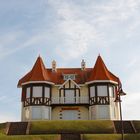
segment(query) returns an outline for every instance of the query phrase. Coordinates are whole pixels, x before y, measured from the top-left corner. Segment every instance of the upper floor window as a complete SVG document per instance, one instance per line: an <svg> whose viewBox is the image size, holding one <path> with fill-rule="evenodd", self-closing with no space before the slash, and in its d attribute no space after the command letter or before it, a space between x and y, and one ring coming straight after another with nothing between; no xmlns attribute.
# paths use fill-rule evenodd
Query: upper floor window
<svg viewBox="0 0 140 140"><path fill-rule="evenodd" d="M104 85L102 86L97 86L97 95L100 96L108 96L107 87L108 86Z"/></svg>
<svg viewBox="0 0 140 140"><path fill-rule="evenodd" d="M64 80L66 80L70 79L75 80L75 74L64 74L63 77Z"/></svg>
<svg viewBox="0 0 140 140"><path fill-rule="evenodd" d="M113 86L109 86L109 93L110 97L114 97L114 87Z"/></svg>
<svg viewBox="0 0 140 140"><path fill-rule="evenodd" d="M50 88L49 87L45 87L45 95L44 96L48 98L50 98Z"/></svg>
<svg viewBox="0 0 140 140"><path fill-rule="evenodd" d="M42 86L34 86L33 89L33 97L42 97Z"/></svg>
<svg viewBox="0 0 140 140"><path fill-rule="evenodd" d="M90 97L94 97L95 95L95 86L91 86L93 87L90 87Z"/></svg>
<svg viewBox="0 0 140 140"><path fill-rule="evenodd" d="M26 98L30 98L30 96L31 90L29 86L26 90Z"/></svg>

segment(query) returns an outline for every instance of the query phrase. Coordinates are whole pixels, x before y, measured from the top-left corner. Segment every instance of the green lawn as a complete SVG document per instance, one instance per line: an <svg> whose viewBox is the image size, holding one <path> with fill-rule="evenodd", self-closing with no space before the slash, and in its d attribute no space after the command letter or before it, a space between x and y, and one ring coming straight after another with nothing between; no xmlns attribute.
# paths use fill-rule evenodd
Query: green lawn
<svg viewBox="0 0 140 140"><path fill-rule="evenodd" d="M6 127L6 123L0 123L0 135L2 132L3 134Z"/></svg>
<svg viewBox="0 0 140 140"><path fill-rule="evenodd" d="M121 135L117 134L84 134L83 136L83 140L121 140ZM124 140L140 140L140 134L125 134L124 136Z"/></svg>
<svg viewBox="0 0 140 140"><path fill-rule="evenodd" d="M54 133L61 133L62 131L66 133L67 132L71 132L78 133L82 132L83 133L113 133L114 131L113 125L112 121L90 121L83 120L79 121L45 121L35 122L31 122L30 134L37 134Z"/></svg>
<svg viewBox="0 0 140 140"><path fill-rule="evenodd" d="M51 135L46 134L48 135L26 135L22 136L24 135L18 136L20 135L16 136L7 136L3 134L0 134L0 140L61 140L61 139L60 135L55 135L57 134ZM83 134L82 137L83 139L81 140L121 140L121 135L117 134ZM140 140L140 134L130 134L126 135L125 133L124 138L124 140Z"/></svg>
<svg viewBox="0 0 140 140"><path fill-rule="evenodd" d="M18 136L20 135L16 136L7 136L3 134L0 134L0 140L60 140L60 135L25 135L23 136L24 135Z"/></svg>

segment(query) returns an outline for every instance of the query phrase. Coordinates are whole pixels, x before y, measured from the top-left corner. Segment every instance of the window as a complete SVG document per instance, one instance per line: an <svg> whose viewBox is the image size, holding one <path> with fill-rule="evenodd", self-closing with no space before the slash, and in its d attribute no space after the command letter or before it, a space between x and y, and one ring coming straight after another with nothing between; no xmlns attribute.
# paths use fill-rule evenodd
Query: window
<svg viewBox="0 0 140 140"><path fill-rule="evenodd" d="M78 118L78 111L76 110L66 110L62 111L62 116L63 120L77 120Z"/></svg>
<svg viewBox="0 0 140 140"><path fill-rule="evenodd" d="M98 96L108 96L107 91L107 86L97 86L97 92Z"/></svg>
<svg viewBox="0 0 140 140"><path fill-rule="evenodd" d="M26 98L30 98L30 88L29 86L26 90Z"/></svg>
<svg viewBox="0 0 140 140"><path fill-rule="evenodd" d="M70 79L75 80L75 74L64 74L63 77L64 80L66 80Z"/></svg>
<svg viewBox="0 0 140 140"><path fill-rule="evenodd" d="M105 106L101 105L103 106L98 106L98 118L101 119L109 119L109 110L108 106Z"/></svg>
<svg viewBox="0 0 140 140"><path fill-rule="evenodd" d="M95 86L91 86L93 87L90 87L90 97L94 97L95 95Z"/></svg>
<svg viewBox="0 0 140 140"><path fill-rule="evenodd" d="M74 90L65 90L65 103L75 103L75 101Z"/></svg>
<svg viewBox="0 0 140 140"><path fill-rule="evenodd" d="M110 97L114 97L114 90L113 86L109 86L109 93Z"/></svg>
<svg viewBox="0 0 140 140"><path fill-rule="evenodd" d="M41 119L42 118L42 114L41 110L42 112L41 107L37 106L38 107L32 107L32 119Z"/></svg>
<svg viewBox="0 0 140 140"><path fill-rule="evenodd" d="M48 98L50 98L50 88L49 87L45 87L45 95L44 96Z"/></svg>
<svg viewBox="0 0 140 140"><path fill-rule="evenodd" d="M37 86L33 87L33 97L42 97L42 87L40 86Z"/></svg>
<svg viewBox="0 0 140 140"><path fill-rule="evenodd" d="M50 117L50 108L48 107L44 107L43 112L43 119L49 119Z"/></svg>

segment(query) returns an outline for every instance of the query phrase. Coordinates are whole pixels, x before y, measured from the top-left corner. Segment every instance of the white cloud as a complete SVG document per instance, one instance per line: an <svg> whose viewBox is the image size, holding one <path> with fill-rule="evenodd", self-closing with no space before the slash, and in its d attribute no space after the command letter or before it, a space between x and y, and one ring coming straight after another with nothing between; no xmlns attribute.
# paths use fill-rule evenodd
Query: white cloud
<svg viewBox="0 0 140 140"><path fill-rule="evenodd" d="M94 27L85 20L81 18L80 19L81 10L82 9L80 9L72 3L68 3L60 1L58 2L53 1L49 1L49 3L56 11L58 19L57 24L57 28L58 36L63 36L64 41L63 42L63 47L59 48L56 48L56 52L60 52L59 53L60 56L65 58L66 59L70 59L74 58L74 59L79 57L86 53L87 53L88 49L93 41L99 38L100 38L100 34L96 31ZM66 55L67 53L67 57L65 57Z"/></svg>
<svg viewBox="0 0 140 140"><path fill-rule="evenodd" d="M26 41L20 42L20 41L16 43L16 40L20 37L18 36L22 37L26 34L21 34L17 36L16 37L16 33L13 33L10 37L12 39L8 40L5 44L5 39L6 41L7 37L9 37L9 34L8 34L1 38L2 41L3 39L3 42L1 42L0 51L0 59L4 58L5 57L15 53L29 47L35 47L32 45L36 45L42 42L46 39L46 35L44 33L30 36L30 37L25 40ZM17 45L15 46L14 46L15 44ZM8 47L7 45L8 43ZM11 47L13 48L10 48Z"/></svg>

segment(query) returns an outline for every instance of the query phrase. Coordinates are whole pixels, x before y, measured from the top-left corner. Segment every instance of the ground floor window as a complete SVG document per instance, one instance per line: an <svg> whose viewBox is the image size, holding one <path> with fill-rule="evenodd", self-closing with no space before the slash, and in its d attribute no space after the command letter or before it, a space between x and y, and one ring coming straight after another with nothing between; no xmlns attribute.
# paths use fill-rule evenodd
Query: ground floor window
<svg viewBox="0 0 140 140"><path fill-rule="evenodd" d="M46 119L50 119L50 108L49 107L41 106L35 106L33 107L32 108L32 119L39 120Z"/></svg>
<svg viewBox="0 0 140 140"><path fill-rule="evenodd" d="M63 110L62 113L62 119L65 120L77 120L78 118L78 111L76 110Z"/></svg>

